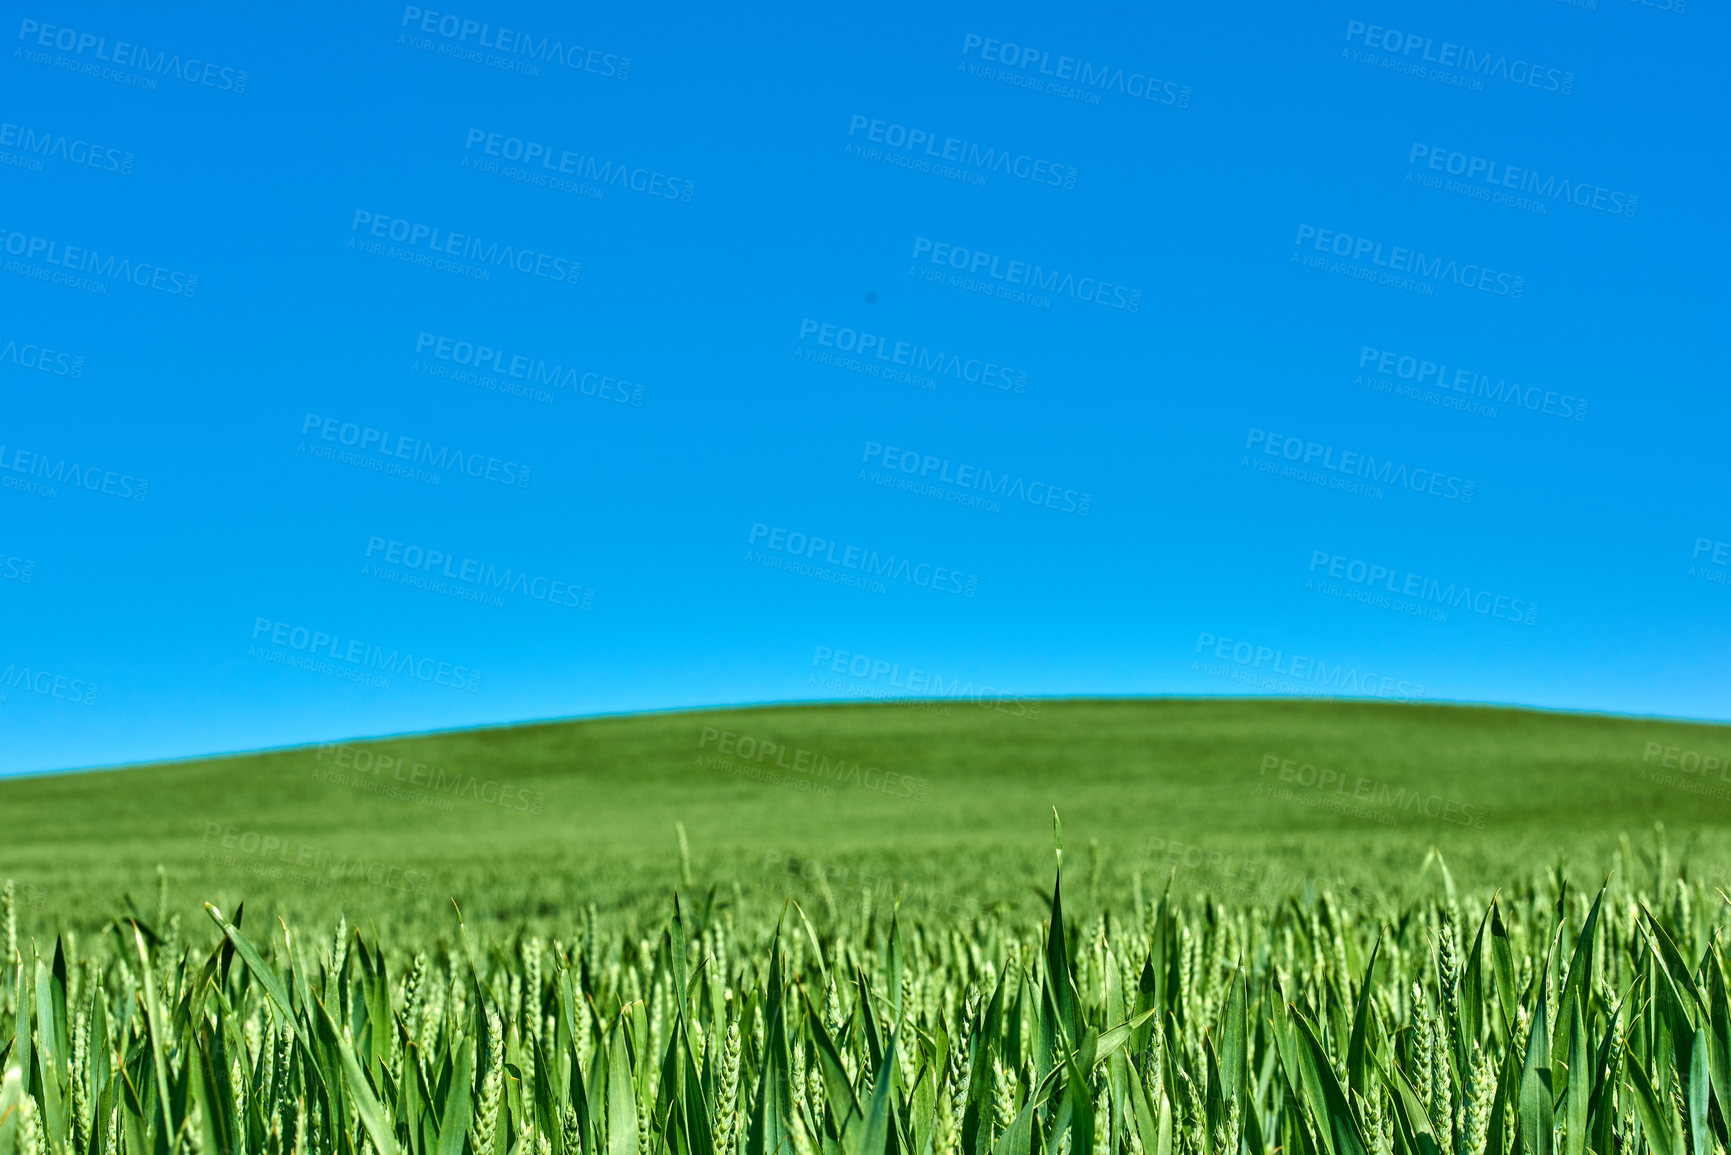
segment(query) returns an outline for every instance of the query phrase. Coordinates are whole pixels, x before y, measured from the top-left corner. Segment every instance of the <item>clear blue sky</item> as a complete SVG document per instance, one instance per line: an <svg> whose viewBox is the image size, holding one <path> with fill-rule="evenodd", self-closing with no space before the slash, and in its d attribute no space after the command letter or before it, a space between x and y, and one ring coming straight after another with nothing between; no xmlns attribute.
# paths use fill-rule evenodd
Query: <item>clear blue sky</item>
<svg viewBox="0 0 1731 1155"><path fill-rule="evenodd" d="M474 4L155 12L123 5L28 6L13 17L0 130L0 694L0 772L82 767L421 729L704 704L897 695L1332 693L1722 718L1731 714L1731 511L1726 502L1724 12L1684 0L1422 4L978 5L935 17L925 5L734 11Z"/></svg>

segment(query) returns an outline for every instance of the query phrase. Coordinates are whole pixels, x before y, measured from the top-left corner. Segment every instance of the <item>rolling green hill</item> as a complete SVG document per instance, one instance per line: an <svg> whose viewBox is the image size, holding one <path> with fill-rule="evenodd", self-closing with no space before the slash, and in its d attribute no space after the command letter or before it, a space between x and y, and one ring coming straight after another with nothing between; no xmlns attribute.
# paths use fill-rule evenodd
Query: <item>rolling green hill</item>
<svg viewBox="0 0 1731 1155"><path fill-rule="evenodd" d="M1672 861L1688 853L1693 876L1724 874L1731 854L1731 727L1485 708L1221 699L1044 702L1000 709L882 704L781 707L634 716L450 733L0 782L0 876L17 879L24 928L95 924L112 913L122 892L153 902L156 865L166 866L177 908L209 899L228 909L242 896L298 916L344 912L377 923L447 916L454 897L472 919L559 920L591 900L603 908L662 903L683 877L674 824L684 823L694 887L787 890L809 910L870 899L965 913L983 903L1030 904L1049 874L1050 808L1061 809L1077 886L1159 888L1173 871L1181 884L1270 902L1318 877L1388 894L1412 884L1429 847L1439 848L1457 881L1493 885L1567 859L1577 878L1613 868L1622 833L1644 854L1655 848L1654 822L1666 824Z"/></svg>

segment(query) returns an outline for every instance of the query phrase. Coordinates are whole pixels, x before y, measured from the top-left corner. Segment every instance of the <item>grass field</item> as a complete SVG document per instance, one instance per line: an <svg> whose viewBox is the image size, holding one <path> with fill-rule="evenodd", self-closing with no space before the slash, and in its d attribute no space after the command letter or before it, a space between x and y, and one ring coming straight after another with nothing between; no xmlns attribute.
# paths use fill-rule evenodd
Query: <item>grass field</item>
<svg viewBox="0 0 1731 1155"><path fill-rule="evenodd" d="M113 914L119 894L153 892L156 865L166 866L177 910L250 898L295 914L393 919L448 913L454 897L471 919L559 923L575 901L659 910L682 873L674 824L683 823L696 887L791 890L808 907L873 898L948 911L998 903L1037 912L1053 805L1071 833L1076 903L1129 894L1138 872L1151 893L1173 868L1189 887L1268 902L1319 877L1399 894L1435 845L1461 882L1493 886L1566 858L1584 879L1611 869L1623 833L1646 847L1655 822L1667 823L1674 856L1690 853L1698 873L1731 865L1731 784L1701 759L1731 754L1731 728L1657 721L1477 708L1257 700L1056 701L995 709L951 703L947 715L903 704L783 707L637 716L465 732L0 782L0 876L19 880L22 925L47 929L59 917L94 926Z"/></svg>
<svg viewBox="0 0 1731 1155"><path fill-rule="evenodd" d="M0 1029L0 1155L1722 1155L1731 1139L1731 998L1720 940L1725 930L1724 727L1483 709L1246 701L1018 703L1015 712L884 704L669 714L441 735L0 783Z"/></svg>

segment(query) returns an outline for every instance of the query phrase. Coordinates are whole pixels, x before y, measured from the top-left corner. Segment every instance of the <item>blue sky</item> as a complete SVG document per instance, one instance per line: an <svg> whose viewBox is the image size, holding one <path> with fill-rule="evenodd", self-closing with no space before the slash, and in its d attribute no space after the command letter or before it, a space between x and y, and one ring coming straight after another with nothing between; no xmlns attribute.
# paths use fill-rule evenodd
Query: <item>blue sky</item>
<svg viewBox="0 0 1731 1155"><path fill-rule="evenodd" d="M1720 719L1731 715L1731 518L1723 482L1726 123L1716 76L1724 13L1678 0L1436 5L1357 0L1316 6L961 6L830 6L830 11L572 10L556 5L360 6L257 15L213 5L163 16L113 4L26 8L12 26L0 121L0 230L0 773L76 767L513 720L722 703L931 694L999 702L1035 695L1271 693L1478 701Z"/></svg>

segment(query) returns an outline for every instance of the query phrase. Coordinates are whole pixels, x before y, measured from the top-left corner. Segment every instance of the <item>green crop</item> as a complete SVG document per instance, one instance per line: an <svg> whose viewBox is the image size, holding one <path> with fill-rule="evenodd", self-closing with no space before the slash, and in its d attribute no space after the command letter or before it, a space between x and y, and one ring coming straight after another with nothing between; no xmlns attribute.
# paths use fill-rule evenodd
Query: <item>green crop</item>
<svg viewBox="0 0 1731 1155"><path fill-rule="evenodd" d="M10 893L3 908L8 956L0 988L0 1155L1184 1155L1723 1155L1731 1107L1731 1001L1717 932L1725 897L1684 878L1662 853L1583 890L1554 870L1487 895L1459 893L1441 860L1426 860L1422 890L1382 918L1326 888L1276 901L1227 904L1179 888L1078 920L1065 915L1061 864L1039 922L994 909L956 920L848 907L810 920L798 905L731 902L724 886L669 895L662 915L606 922L593 906L563 916L564 937L473 935L454 908L443 928L393 942L346 920L312 938L278 921L205 906L209 923L183 929L161 890L154 914L129 907L84 946L67 930L51 944L18 940Z"/></svg>

